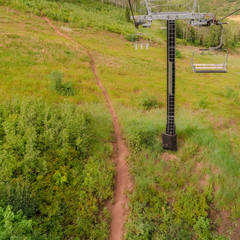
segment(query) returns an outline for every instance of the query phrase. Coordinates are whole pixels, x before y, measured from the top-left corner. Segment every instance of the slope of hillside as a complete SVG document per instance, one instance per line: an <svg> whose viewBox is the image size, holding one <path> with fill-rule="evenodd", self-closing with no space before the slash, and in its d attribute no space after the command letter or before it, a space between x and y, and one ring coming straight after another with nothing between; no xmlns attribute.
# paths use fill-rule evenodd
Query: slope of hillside
<svg viewBox="0 0 240 240"><path fill-rule="evenodd" d="M1 93L0 116L0 177L0 239L68 239L72 236L76 239L106 239L109 234L110 217L105 203L113 197L114 172L113 163L110 159L112 155L112 130L111 119L103 104L104 99L92 73L89 56L82 50L76 51L76 46L70 42L63 39L53 32L51 27L43 19L7 8L0 8L0 30L1 34L0 45ZM74 96L66 96L69 91ZM23 216L22 222L18 221Z"/></svg>
<svg viewBox="0 0 240 240"><path fill-rule="evenodd" d="M103 22L100 28L92 27L90 19L81 21L89 21L89 28L80 28L81 19L76 21L72 18L83 11L79 5L73 10L72 5L61 3L50 8L42 7L42 12L55 19L58 12L58 21L54 25L91 51L96 61L96 68L115 107L127 143L131 151L131 156L128 161L134 181L134 190L129 196L129 217L125 225L125 239L203 239L239 239L240 196L239 191L240 143L240 108L239 55L229 55L229 73L224 75L207 74L197 75L191 72L190 61L193 47L177 46L180 52L177 64L176 100L177 104L177 131L179 138L179 153L164 152L161 146L161 132L165 130L166 114L166 51L165 44L155 44L147 51L136 51L124 36L104 30L104 26L108 26L108 30L116 26L115 19L110 26L109 21ZM108 239L109 229L109 213L104 208L106 201L112 197L113 175L113 165L109 160L112 151L111 140L112 128L110 118L102 104L103 100L90 69L90 61L84 52L76 52L74 44L59 36L42 20L34 15L14 11L5 7L1 7L1 36L0 45L1 67L1 101L14 98L16 94L20 97L31 96L44 99L48 102L62 102L81 103L80 108L87 120L85 130L91 130L91 137L87 150L88 157L82 160L84 164L79 166L75 161L75 152L68 152L68 162L61 162L62 155L56 161L48 160L50 172L46 174L46 181L42 181L41 175L37 180L38 189L44 192L50 181L50 191L40 204L41 208L30 216L24 208L25 203L12 209L15 214L21 209L26 217L34 221L35 234L46 235L45 239ZM51 91L51 74L52 70L64 72L64 81L71 81L76 92L75 96L63 96ZM4 118L4 127L11 130L11 119L25 119L26 110L19 113L19 106L11 107L2 102L2 108L13 109L10 115L6 109L1 111L1 125ZM11 6L26 11L41 14L30 1L15 1L16 7L12 1ZM14 177L16 173L27 179L26 174L17 169L7 176L15 187ZM17 203L5 199L1 202L3 210L8 211L7 206ZM61 105L60 110L66 122L73 121ZM122 19L120 25L129 27L129 33L134 30ZM62 18L63 13L71 18L64 22ZM34 235L28 230L28 239L34 239ZM9 144L11 135L3 140ZM27 157L22 166L30 163ZM8 158L4 160L6 166L10 163ZM99 4L100 9L110 7ZM42 119L35 127L42 126ZM103 10L104 19L109 18ZM62 118L56 114L55 121ZM4 216L0 208L0 219ZM72 129L67 139L71 139ZM5 183L2 176L1 187ZM33 178L36 173L33 167ZM9 174L3 169L3 174ZM60 211L64 205L65 211ZM16 186L15 191L20 191Z"/></svg>

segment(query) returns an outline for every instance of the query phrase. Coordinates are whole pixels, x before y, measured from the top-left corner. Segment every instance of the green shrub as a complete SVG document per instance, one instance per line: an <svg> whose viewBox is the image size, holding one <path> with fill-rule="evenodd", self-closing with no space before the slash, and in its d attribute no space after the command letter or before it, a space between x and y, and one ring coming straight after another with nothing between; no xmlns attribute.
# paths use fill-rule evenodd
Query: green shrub
<svg viewBox="0 0 240 240"><path fill-rule="evenodd" d="M223 236L218 235L218 236L213 235L211 231L211 220L203 217L202 217L198 219L198 220L194 226L195 233L197 237L198 240L230 240L230 239Z"/></svg>
<svg viewBox="0 0 240 240"><path fill-rule="evenodd" d="M3 240L7 240L11 239L18 240L30 240L32 239L33 231L33 224L32 220L27 220L23 215L21 211L17 212L16 214L12 211L12 207L11 206L7 206L6 210L0 207L0 239Z"/></svg>
<svg viewBox="0 0 240 240"><path fill-rule="evenodd" d="M157 100L156 96L145 94L147 93L143 93L142 97L141 98L140 106L145 110L150 110L156 108L160 107L159 106L158 100Z"/></svg>
<svg viewBox="0 0 240 240"><path fill-rule="evenodd" d="M1 145L0 150L0 207L5 208L11 203L14 212L22 211L26 217L34 219L39 236L51 235L52 239L67 239L71 238L92 239L97 235L97 239L107 239L109 219L106 214L101 213L106 201L112 196L113 172L113 164L108 160L112 152L110 141L111 137L111 118L102 110L95 108L92 114L90 105L87 110L70 104L56 105L48 104L40 100L18 100L0 104L0 127L1 131L0 138Z"/></svg>
<svg viewBox="0 0 240 240"><path fill-rule="evenodd" d="M190 188L185 191L186 192L179 193L178 200L174 205L173 208L176 218L187 223L192 226L196 224L196 222L199 218L204 217L206 218L208 216L208 212L207 212L209 208L208 204L207 204L205 196L203 194L199 194L195 189Z"/></svg>
<svg viewBox="0 0 240 240"><path fill-rule="evenodd" d="M224 94L226 98L233 99L237 99L238 97L238 92L237 91L233 89L228 87L226 90L225 94Z"/></svg>
<svg viewBox="0 0 240 240"><path fill-rule="evenodd" d="M181 59L183 58L183 56L180 50L176 49L176 53L175 51L176 55L176 58Z"/></svg>
<svg viewBox="0 0 240 240"><path fill-rule="evenodd" d="M73 87L71 82L63 82L63 73L60 71L54 71L50 73L51 86L51 90L55 92L60 95L67 96L71 96L75 95L75 92L74 87Z"/></svg>
<svg viewBox="0 0 240 240"><path fill-rule="evenodd" d="M208 107L209 103L208 100L208 96L207 98L206 96L202 98L199 102L199 107L203 109L206 109Z"/></svg>
<svg viewBox="0 0 240 240"><path fill-rule="evenodd" d="M131 20L131 16L129 7L127 5L126 9L125 16L127 22L130 22Z"/></svg>
<svg viewBox="0 0 240 240"><path fill-rule="evenodd" d="M132 147L133 151L137 151L144 148L151 147L152 147L157 143L156 138L159 132L159 130L157 126L152 123L148 122L132 121L127 124L125 132L129 145Z"/></svg>
<svg viewBox="0 0 240 240"><path fill-rule="evenodd" d="M201 240L210 240L212 239L212 235L210 229L210 220L203 217L202 217L200 218L199 218L194 226L194 230L196 231L196 234L198 238L196 239Z"/></svg>
<svg viewBox="0 0 240 240"><path fill-rule="evenodd" d="M187 46L188 44L188 42L184 39L177 38L176 40L176 44L179 45L183 45Z"/></svg>

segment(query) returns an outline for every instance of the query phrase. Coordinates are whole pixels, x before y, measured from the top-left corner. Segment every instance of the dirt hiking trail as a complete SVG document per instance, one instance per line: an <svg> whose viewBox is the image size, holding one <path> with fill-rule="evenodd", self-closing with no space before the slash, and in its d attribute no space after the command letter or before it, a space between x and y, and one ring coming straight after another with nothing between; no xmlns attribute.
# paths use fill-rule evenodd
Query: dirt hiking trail
<svg viewBox="0 0 240 240"><path fill-rule="evenodd" d="M116 166L115 192L114 203L110 208L111 214L112 215L111 226L110 240L122 240L124 233L124 225L128 212L127 210L128 200L125 194L126 191L131 191L132 185L131 179L129 175L126 159L129 153L127 148L123 140L123 138L119 124L118 118L112 103L105 88L100 79L97 73L95 61L93 56L88 49L87 49L78 42L73 39L69 36L59 31L49 18L43 17L48 24L53 28L58 35L67 39L76 45L76 50L80 52L80 49L84 50L88 55L91 61L91 68L97 82L102 91L112 118L116 139L116 144L114 144L114 153L115 151L114 159Z"/></svg>

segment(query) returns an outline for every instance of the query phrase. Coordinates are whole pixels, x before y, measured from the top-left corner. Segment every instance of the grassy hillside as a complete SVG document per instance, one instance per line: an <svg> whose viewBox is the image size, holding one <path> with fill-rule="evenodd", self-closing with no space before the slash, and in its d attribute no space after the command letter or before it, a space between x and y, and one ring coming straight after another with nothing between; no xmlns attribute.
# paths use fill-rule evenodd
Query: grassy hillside
<svg viewBox="0 0 240 240"><path fill-rule="evenodd" d="M193 47L178 46L180 53L177 62L176 100L177 104L177 130L179 142L179 153L166 153L161 148L161 132L165 131L166 115L166 44L152 46L149 51L136 51L125 37L134 31L132 26L123 19L124 11L102 3L90 4L55 3L43 1L38 5L33 1L16 1L0 0L1 4L7 4L19 10L39 14L43 13L54 19L58 19L57 26L90 50L96 59L97 69L117 111L126 141L131 151L131 156L128 161L135 184L134 190L130 195L130 212L126 227L125 239L234 239L239 239L240 197L239 193L240 137L240 94L239 55L231 55L229 59L229 73L224 75L207 74L197 75L191 72L190 61ZM105 207L106 200L112 198L113 166L109 159L113 148L110 144L112 128L110 118L102 104L103 100L90 69L89 60L85 52L76 52L74 45L63 38L58 37L50 27L41 19L33 15L15 11L9 8L1 7L0 27L1 33L0 47L1 91L1 114L0 149L2 171L0 181L1 190L0 227L4 226L4 212L10 212L21 217L12 218L12 225L22 221L20 209L29 222L28 227L24 226L28 239L39 239L39 235L49 239L108 239L109 217ZM59 83L59 78L65 84L70 81L75 96L64 96L56 90L54 83ZM29 202L38 204L30 214L26 208L26 195L24 191L29 191ZM44 100L17 100L6 103L5 99L15 99L16 95L20 98L30 97ZM123 32L123 37L110 29L119 29ZM155 36L165 37L154 28ZM26 140L16 146L16 142L22 138ZM43 128L48 122L50 128ZM72 104L81 103L77 108ZM53 128L53 136L48 132ZM13 206L11 211L7 205ZM48 142L53 143L50 148Z"/></svg>
<svg viewBox="0 0 240 240"><path fill-rule="evenodd" d="M112 133L111 118L102 103L103 97L95 82L90 66L90 60L84 51L78 53L74 46L55 35L45 21L37 17L20 13L8 8L0 8L0 26L1 38L0 42L1 76L0 131L0 163L1 167L0 182L0 239L67 239L71 237L75 239L106 239L109 233L109 215L105 206L106 202L113 197L113 163L109 160L112 153ZM20 216L24 216L23 220L19 222ZM74 96L65 96L69 93ZM11 215L16 214L16 219ZM24 220L25 216L29 221Z"/></svg>

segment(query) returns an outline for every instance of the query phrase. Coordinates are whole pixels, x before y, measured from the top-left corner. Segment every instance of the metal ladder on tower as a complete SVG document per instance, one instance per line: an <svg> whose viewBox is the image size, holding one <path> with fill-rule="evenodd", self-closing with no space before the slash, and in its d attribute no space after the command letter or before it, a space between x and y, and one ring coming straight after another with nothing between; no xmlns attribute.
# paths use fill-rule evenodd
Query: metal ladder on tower
<svg viewBox="0 0 240 240"><path fill-rule="evenodd" d="M174 20L168 20L167 23L167 118L166 133L162 133L163 143L163 147L169 149L176 151L177 149L177 140L175 122L175 59L176 31L176 21Z"/></svg>

